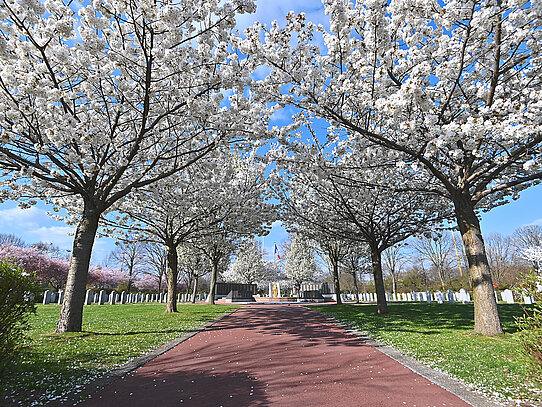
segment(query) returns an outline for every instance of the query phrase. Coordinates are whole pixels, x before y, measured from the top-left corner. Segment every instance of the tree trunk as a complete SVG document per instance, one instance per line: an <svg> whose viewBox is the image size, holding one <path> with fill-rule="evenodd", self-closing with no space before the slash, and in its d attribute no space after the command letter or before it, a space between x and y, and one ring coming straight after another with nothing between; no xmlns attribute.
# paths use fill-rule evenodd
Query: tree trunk
<svg viewBox="0 0 542 407"><path fill-rule="evenodd" d="M359 303L359 289L357 279L356 271L353 271L352 273L354 284L354 285L356 292L356 303Z"/></svg>
<svg viewBox="0 0 542 407"><path fill-rule="evenodd" d="M218 268L219 258L212 260L212 270L210 286L208 299L207 300L208 304L214 305L215 304L215 300L214 300L216 289L216 285L218 274Z"/></svg>
<svg viewBox="0 0 542 407"><path fill-rule="evenodd" d="M474 312L474 332L484 335L497 335L503 333L499 315L492 281L479 221L477 217L472 203L468 197L460 197L454 201L455 211L458 225L461 233L469 265L470 277L473 288Z"/></svg>
<svg viewBox="0 0 542 407"><path fill-rule="evenodd" d="M336 296L336 300L337 304L342 304L340 285L339 277L338 264L338 259L334 259L332 260L331 261L332 265L332 269L334 284Z"/></svg>
<svg viewBox="0 0 542 407"><path fill-rule="evenodd" d="M168 252L167 254L168 264L167 283L168 287L166 308L165 313L172 313L177 312L177 298L176 300L177 292L178 266L177 247L173 245L168 246Z"/></svg>
<svg viewBox="0 0 542 407"><path fill-rule="evenodd" d="M192 295L191 302L194 303L195 303L195 297L197 290L199 275L199 274L194 277L194 282Z"/></svg>
<svg viewBox="0 0 542 407"><path fill-rule="evenodd" d="M73 245L72 256L65 289L64 297L59 318L56 329L56 333L71 332L80 332L82 329L82 321L83 307L85 299L85 293L92 250L98 226L100 213L96 208L89 209L85 202L85 208L76 230Z"/></svg>
<svg viewBox="0 0 542 407"><path fill-rule="evenodd" d="M381 255L381 251L376 248L371 247L371 256L373 272L377 298L377 314L388 314L388 308L386 299L385 295L385 291L382 268Z"/></svg>
<svg viewBox="0 0 542 407"><path fill-rule="evenodd" d="M441 284L442 290L444 293L445 289L444 272L444 270L439 268L438 271L439 277Z"/></svg>

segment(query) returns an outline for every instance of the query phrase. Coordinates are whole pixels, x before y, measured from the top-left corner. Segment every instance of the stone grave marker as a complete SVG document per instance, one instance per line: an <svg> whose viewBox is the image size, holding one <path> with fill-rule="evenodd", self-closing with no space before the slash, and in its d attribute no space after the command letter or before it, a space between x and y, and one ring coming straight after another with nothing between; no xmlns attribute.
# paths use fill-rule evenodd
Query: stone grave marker
<svg viewBox="0 0 542 407"><path fill-rule="evenodd" d="M426 294L426 299L427 303L431 304L432 302L432 295L430 291L427 291Z"/></svg>
<svg viewBox="0 0 542 407"><path fill-rule="evenodd" d="M115 305L116 303L117 297L117 293L114 291L113 291L110 293L109 300L110 305Z"/></svg>
<svg viewBox="0 0 542 407"><path fill-rule="evenodd" d="M523 297L525 305L530 305L534 304L534 298L531 296L525 296Z"/></svg>
<svg viewBox="0 0 542 407"><path fill-rule="evenodd" d="M63 301L64 297L64 290L60 290L59 292L58 299L58 305L61 305Z"/></svg>
<svg viewBox="0 0 542 407"><path fill-rule="evenodd" d="M89 290L86 291L86 295L85 302L86 305L90 305L92 304L94 295L93 291L89 289Z"/></svg>
<svg viewBox="0 0 542 407"><path fill-rule="evenodd" d="M51 291L49 290L45 290L43 297L42 305L43 304L47 304L51 303Z"/></svg>
<svg viewBox="0 0 542 407"><path fill-rule="evenodd" d="M125 291L122 291L122 292L120 296L120 303L122 304L126 304L127 300L127 295Z"/></svg>
<svg viewBox="0 0 542 407"><path fill-rule="evenodd" d="M452 290L448 289L446 293L447 295L447 301L452 304L456 303L455 302L454 294Z"/></svg>
<svg viewBox="0 0 542 407"><path fill-rule="evenodd" d="M509 289L507 289L502 292L502 297L503 301L509 304L514 304L514 299L513 292Z"/></svg>
<svg viewBox="0 0 542 407"><path fill-rule="evenodd" d="M99 292L98 304L100 305L104 305L106 301L107 297L106 291L102 290Z"/></svg>
<svg viewBox="0 0 542 407"><path fill-rule="evenodd" d="M471 300L470 295L463 287L460 291L460 301L464 303L465 304L469 303Z"/></svg>

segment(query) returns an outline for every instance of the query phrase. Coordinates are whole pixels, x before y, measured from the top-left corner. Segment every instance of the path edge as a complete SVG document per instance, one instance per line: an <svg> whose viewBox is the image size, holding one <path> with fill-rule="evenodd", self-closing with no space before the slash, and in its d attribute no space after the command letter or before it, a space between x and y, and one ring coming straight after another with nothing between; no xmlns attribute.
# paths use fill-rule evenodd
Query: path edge
<svg viewBox="0 0 542 407"><path fill-rule="evenodd" d="M310 309L320 314L329 321L347 332L360 339L365 343L373 347L406 367L410 370L458 397L462 400L470 404L474 407L501 407L506 405L491 400L485 395L474 390L467 385L451 377L445 372L437 370L426 365L414 358L404 354L398 350L373 338L366 333L355 328L348 324L318 310Z"/></svg>
<svg viewBox="0 0 542 407"><path fill-rule="evenodd" d="M169 341L152 350L147 353L129 360L123 364L105 372L104 374L84 384L81 387L62 396L60 400L56 399L42 405L49 407L53 407L71 405L77 405L81 400L82 395L85 394L91 397L106 386L121 378L159 356L170 350L201 332L204 331L239 310L240 308L228 311L220 316L198 327L188 331L180 336Z"/></svg>

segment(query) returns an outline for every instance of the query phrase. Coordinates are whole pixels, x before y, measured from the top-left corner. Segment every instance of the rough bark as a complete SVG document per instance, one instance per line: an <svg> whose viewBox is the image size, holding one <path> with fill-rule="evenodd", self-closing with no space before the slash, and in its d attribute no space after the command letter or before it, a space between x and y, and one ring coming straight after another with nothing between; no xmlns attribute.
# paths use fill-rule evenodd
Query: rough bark
<svg viewBox="0 0 542 407"><path fill-rule="evenodd" d="M336 296L336 300L337 304L342 304L340 285L339 275L338 264L338 259L333 259L331 260L332 264L332 271L333 277Z"/></svg>
<svg viewBox="0 0 542 407"><path fill-rule="evenodd" d="M100 213L96 208L89 208L90 205L85 203L85 208L76 229L73 245L72 256L65 289L64 294L64 298L59 318L56 329L56 333L71 332L80 332L82 329L82 317L88 273L93 246L98 226Z"/></svg>
<svg viewBox="0 0 542 407"><path fill-rule="evenodd" d="M455 212L458 224L462 237L469 265L470 278L473 289L474 311L474 332L484 335L497 335L503 333L497 306L489 265L487 258L479 221L474 210L474 206L468 197L458 197L454 202Z"/></svg>
<svg viewBox="0 0 542 407"><path fill-rule="evenodd" d="M359 290L356 272L357 271L353 271L352 273L354 285L356 292L356 303L359 303Z"/></svg>
<svg viewBox="0 0 542 407"><path fill-rule="evenodd" d="M167 252L168 265L167 282L168 288L166 308L165 313L172 313L177 312L177 290L178 268L177 247L173 245L168 246L168 254Z"/></svg>
<svg viewBox="0 0 542 407"><path fill-rule="evenodd" d="M198 283L199 277L199 275L196 275L194 278L193 290L192 295L191 302L194 303L195 303L195 297L197 290Z"/></svg>
<svg viewBox="0 0 542 407"><path fill-rule="evenodd" d="M215 259L213 259L212 264L212 269L210 286L209 295L207 300L208 304L210 304L214 305L215 303L215 298L214 300L216 289L216 285L218 274L218 270L219 258Z"/></svg>
<svg viewBox="0 0 542 407"><path fill-rule="evenodd" d="M390 272L392 279L392 292L395 293L397 292L397 283L395 275L395 272Z"/></svg>
<svg viewBox="0 0 542 407"><path fill-rule="evenodd" d="M385 290L383 277L382 266L381 251L375 247L371 247L371 256L373 273L376 291L377 299L377 314L387 314L388 310L387 301L385 295Z"/></svg>

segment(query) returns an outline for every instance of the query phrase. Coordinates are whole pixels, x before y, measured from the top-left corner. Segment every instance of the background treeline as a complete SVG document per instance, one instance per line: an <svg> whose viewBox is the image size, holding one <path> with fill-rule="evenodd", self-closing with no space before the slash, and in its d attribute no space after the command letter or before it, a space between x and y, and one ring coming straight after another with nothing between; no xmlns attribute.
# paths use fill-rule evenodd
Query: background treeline
<svg viewBox="0 0 542 407"><path fill-rule="evenodd" d="M450 289L456 291L462 288L471 289L471 282L468 276L467 261L459 235L447 230L434 232L420 238L412 238L405 244L393 247L385 251L383 255L384 283L387 291L400 292ZM530 270L538 271L539 265L527 259L524 253L529 248L542 246L542 227L537 225L529 225L518 228L510 235L491 233L484 237L494 285L500 290L514 287L520 277L520 273ZM358 283L360 291L374 291L374 283L370 275L371 271L368 260L366 266L361 268ZM351 273L344 268L341 274L341 286L345 292L355 292L354 280Z"/></svg>

